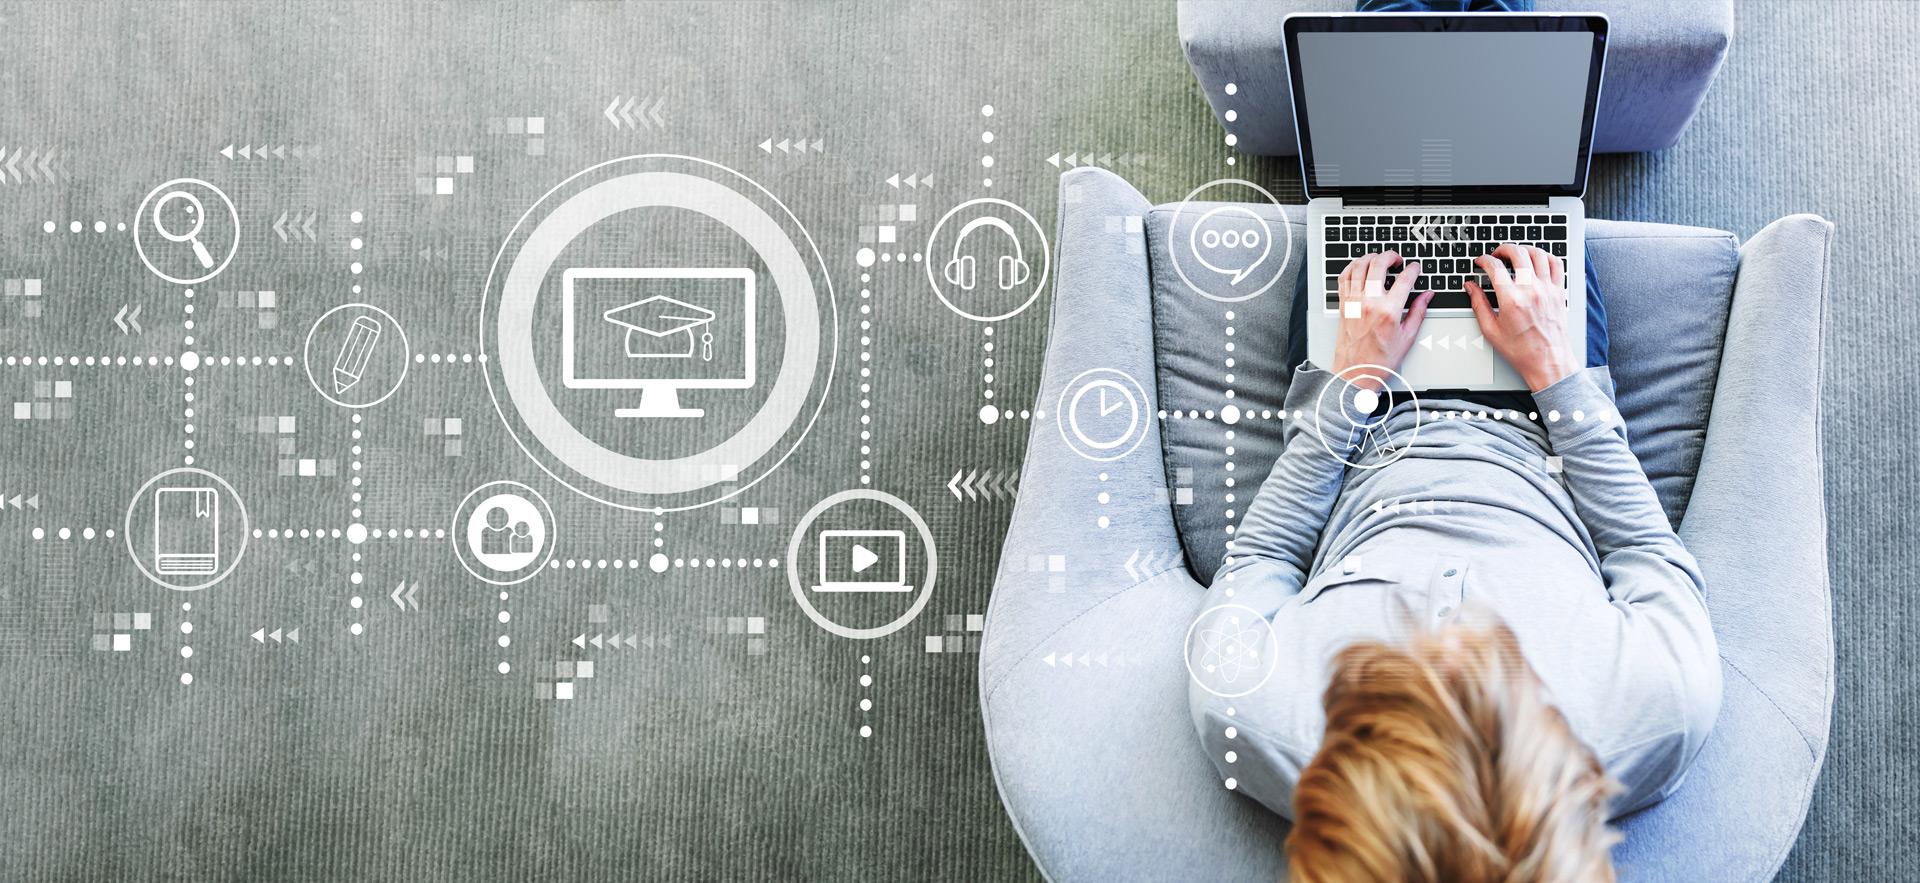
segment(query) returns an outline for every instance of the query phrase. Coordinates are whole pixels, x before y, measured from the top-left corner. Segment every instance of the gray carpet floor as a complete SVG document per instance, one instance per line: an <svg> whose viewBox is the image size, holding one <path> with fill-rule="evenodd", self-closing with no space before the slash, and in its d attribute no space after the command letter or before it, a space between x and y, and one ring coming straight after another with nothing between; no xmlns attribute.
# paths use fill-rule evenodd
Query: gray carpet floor
<svg viewBox="0 0 1920 883"><path fill-rule="evenodd" d="M339 545L260 544L241 577L193 597L195 685L182 689L178 599L144 583L112 544L30 542L29 527L113 523L143 477L178 462L177 373L0 372L8 397L28 397L32 381L79 378L75 427L0 425L6 492L41 490L46 509L0 513L0 879L1021 879L1035 874L995 796L980 732L972 656L922 652L947 617L983 612L1009 507L1004 500L956 501L943 486L956 468L1016 468L1025 433L973 420L980 328L943 310L907 267L875 270L875 486L906 497L932 522L942 561L939 596L912 629L864 645L834 638L805 621L775 572L547 573L516 600L514 660L562 659L585 604L609 603L617 623L671 643L604 661L592 693L566 706L533 701L528 681L494 675L494 604L438 544L391 544L350 565ZM245 254L222 283L284 292L283 330L265 333L216 311L200 330L207 350L280 353L342 292L347 209L369 211L368 297L395 311L422 351L470 350L473 298L503 232L531 200L577 168L627 152L686 152L738 167L780 194L818 238L838 285L852 292L859 207L912 199L928 210L984 194L980 105L995 105L991 194L1026 205L1052 230L1056 152L1129 156L1118 170L1159 201L1228 172L1219 131L1181 58L1170 2L992 3L8 3L0 14L13 59L0 74L0 142L62 150L61 179L0 191L0 271L48 279L48 316L0 312L0 345L9 353L178 353L177 290L144 274L121 240L43 235L42 221L123 217L154 182L189 173L220 182L250 215ZM1805 831L1782 876L1799 881L1920 878L1916 590L1920 577L1920 463L1899 445L1920 435L1911 342L1920 337L1915 100L1920 98L1920 3L1740 2L1730 58L1691 131L1667 153L1597 160L1589 210L1598 216L1715 226L1747 236L1777 216L1811 210L1837 222L1825 445L1839 686L1829 757ZM537 483L571 532L566 556L637 555L652 519L603 510L544 480L501 429L475 374L424 370L368 419L370 522L438 524L468 487L495 476ZM249 369L206 382L203 456L237 483L260 519L327 526L340 520L341 490L274 481L263 443L230 429L247 414L298 414L305 446L344 451L348 425L292 372ZM836 387L817 436L755 499L796 512L855 481L857 398ZM784 528L726 525L711 513L663 518L673 550L772 556L785 548ZM997 328L1004 397L1032 396L1046 332L1044 303ZM91 653L87 626L99 611L154 610L165 628L126 654ZM415 156L475 154L480 168L454 201L411 194ZM613 130L599 114L611 96L664 95L664 127ZM321 159L235 163L216 151L245 142L322 145ZM536 115L551 120L544 156L487 131L487 118ZM471 434L457 463L420 438L421 417L463 416ZM289 246L260 219L293 207L321 212L319 242ZM1234 170L1298 199L1292 161L1251 159ZM767 619L766 654L709 628L713 616ZM131 300L166 332L125 339L107 319ZM395 613L378 585L420 580L423 609ZM266 648L247 635L270 625L305 626L303 644ZM820 154L763 153L766 138L822 138ZM902 191L886 178L930 172L935 185ZM347 585L357 563L371 587Z"/></svg>

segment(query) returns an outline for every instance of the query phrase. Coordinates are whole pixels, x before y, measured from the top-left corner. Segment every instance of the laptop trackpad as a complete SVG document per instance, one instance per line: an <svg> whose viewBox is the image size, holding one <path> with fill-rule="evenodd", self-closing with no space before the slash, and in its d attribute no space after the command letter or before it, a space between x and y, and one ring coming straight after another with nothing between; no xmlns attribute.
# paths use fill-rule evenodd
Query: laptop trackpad
<svg viewBox="0 0 1920 883"><path fill-rule="evenodd" d="M1477 321L1471 318L1462 319L1429 317L1423 323L1416 340L1403 365L1403 375L1414 389L1484 388L1492 383L1494 374L1494 354L1481 336Z"/></svg>

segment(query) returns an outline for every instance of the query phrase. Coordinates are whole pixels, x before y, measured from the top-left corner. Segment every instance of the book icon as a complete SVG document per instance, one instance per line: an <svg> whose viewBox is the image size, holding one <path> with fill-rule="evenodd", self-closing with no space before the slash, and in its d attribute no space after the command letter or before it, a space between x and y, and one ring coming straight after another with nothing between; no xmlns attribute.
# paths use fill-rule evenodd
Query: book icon
<svg viewBox="0 0 1920 883"><path fill-rule="evenodd" d="M219 571L219 497L212 487L164 487L155 490L153 497L153 547L156 571L162 574L212 574Z"/></svg>
<svg viewBox="0 0 1920 883"><path fill-rule="evenodd" d="M362 315L355 318L351 324L337 354L333 370L333 382L335 394L343 393L360 382L370 361L372 353L382 333L382 324L371 316Z"/></svg>

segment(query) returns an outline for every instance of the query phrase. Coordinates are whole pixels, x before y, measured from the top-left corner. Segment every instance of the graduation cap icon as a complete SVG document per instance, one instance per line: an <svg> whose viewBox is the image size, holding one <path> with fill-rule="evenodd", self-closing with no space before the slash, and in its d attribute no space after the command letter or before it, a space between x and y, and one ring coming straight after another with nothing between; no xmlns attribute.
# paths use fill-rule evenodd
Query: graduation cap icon
<svg viewBox="0 0 1920 883"><path fill-rule="evenodd" d="M714 312L665 295L657 295L607 310L602 315L604 320L625 328L625 353L630 358L691 358L695 350L694 333L699 331L702 360L711 361L713 356L711 323L716 319Z"/></svg>

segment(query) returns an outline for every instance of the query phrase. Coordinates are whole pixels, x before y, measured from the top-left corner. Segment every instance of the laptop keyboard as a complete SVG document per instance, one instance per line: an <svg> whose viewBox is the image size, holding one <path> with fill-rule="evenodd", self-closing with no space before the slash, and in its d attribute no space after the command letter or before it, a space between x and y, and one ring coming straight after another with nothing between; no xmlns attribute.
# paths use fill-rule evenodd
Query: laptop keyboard
<svg viewBox="0 0 1920 883"><path fill-rule="evenodd" d="M1390 250L1398 252L1404 261L1418 260L1424 267L1418 290L1431 289L1436 293L1429 309L1471 309L1464 282L1474 280L1497 308L1497 298L1488 279L1472 261L1508 242L1538 247L1557 257L1565 282L1568 227L1566 214L1377 215L1344 214L1326 216L1323 221L1326 253L1324 257L1326 307L1339 309L1338 276L1354 258ZM1386 284L1390 288L1399 273L1390 271Z"/></svg>

